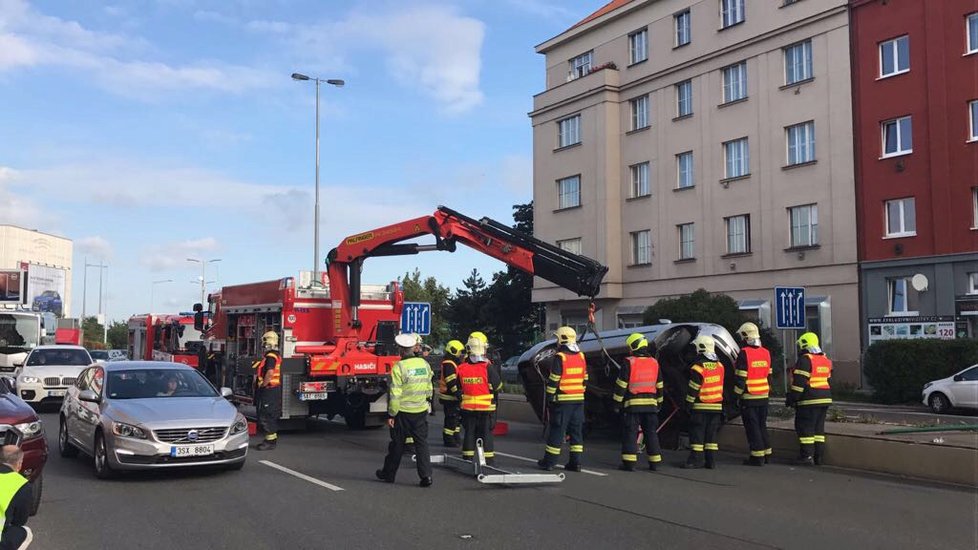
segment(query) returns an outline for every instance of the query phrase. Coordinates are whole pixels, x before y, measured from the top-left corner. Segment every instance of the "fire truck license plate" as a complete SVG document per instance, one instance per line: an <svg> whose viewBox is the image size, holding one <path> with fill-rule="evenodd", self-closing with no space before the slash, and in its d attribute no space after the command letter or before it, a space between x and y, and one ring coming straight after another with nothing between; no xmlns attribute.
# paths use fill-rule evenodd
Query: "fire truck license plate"
<svg viewBox="0 0 978 550"><path fill-rule="evenodd" d="M170 456L175 458L198 456L206 456L214 454L214 445L188 445L186 446L172 446L171 449Z"/></svg>
<svg viewBox="0 0 978 550"><path fill-rule="evenodd" d="M317 392L315 393L303 393L299 394L299 399L303 401L320 400L325 400L329 397L327 392Z"/></svg>

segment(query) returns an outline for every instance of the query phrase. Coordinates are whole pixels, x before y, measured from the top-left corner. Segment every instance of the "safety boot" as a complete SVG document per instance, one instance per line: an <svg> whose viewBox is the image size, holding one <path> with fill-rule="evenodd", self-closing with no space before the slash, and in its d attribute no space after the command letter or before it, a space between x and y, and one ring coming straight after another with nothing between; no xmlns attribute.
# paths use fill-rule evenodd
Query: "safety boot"
<svg viewBox="0 0 978 550"><path fill-rule="evenodd" d="M264 440L254 448L258 451L265 451L274 450L277 445L277 440Z"/></svg>
<svg viewBox="0 0 978 550"><path fill-rule="evenodd" d="M743 460L742 464L749 466L762 467L766 463L764 458L760 457L751 456Z"/></svg>
<svg viewBox="0 0 978 550"><path fill-rule="evenodd" d="M380 480L389 483L394 483L395 479L391 476L387 475L383 469L379 469L375 471L376 477Z"/></svg>
<svg viewBox="0 0 978 550"><path fill-rule="evenodd" d="M815 445L813 460L815 466L820 466L823 464L824 448L825 443L816 442Z"/></svg>
<svg viewBox="0 0 978 550"><path fill-rule="evenodd" d="M701 456L696 456L700 453L691 452L683 466L684 469L699 469L704 466L700 460Z"/></svg>
<svg viewBox="0 0 978 550"><path fill-rule="evenodd" d="M452 448L458 447L458 443L454 437L444 437L443 440L443 446L447 447Z"/></svg>
<svg viewBox="0 0 978 550"><path fill-rule="evenodd" d="M555 465L546 459L541 459L536 462L538 466L541 470L548 471L552 471Z"/></svg>
<svg viewBox="0 0 978 550"><path fill-rule="evenodd" d="M628 472L634 471L634 464L631 462L623 462L619 465L618 469L624 471L630 471Z"/></svg>
<svg viewBox="0 0 978 550"><path fill-rule="evenodd" d="M582 467L579 462L568 462L564 467L564 471L580 472L582 471Z"/></svg>
<svg viewBox="0 0 978 550"><path fill-rule="evenodd" d="M811 456L802 456L795 460L794 465L798 466L802 466L809 467L815 466L814 458Z"/></svg>
<svg viewBox="0 0 978 550"><path fill-rule="evenodd" d="M715 455L715 451L705 451L705 468L710 469L716 469Z"/></svg>

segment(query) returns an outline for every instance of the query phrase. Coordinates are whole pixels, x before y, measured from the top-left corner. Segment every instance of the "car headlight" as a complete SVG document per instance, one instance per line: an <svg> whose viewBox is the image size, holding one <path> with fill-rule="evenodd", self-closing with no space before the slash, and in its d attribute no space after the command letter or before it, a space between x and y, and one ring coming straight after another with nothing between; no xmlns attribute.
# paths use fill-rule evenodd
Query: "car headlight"
<svg viewBox="0 0 978 550"><path fill-rule="evenodd" d="M243 415L239 414L235 420L230 429L230 435L234 435L246 431L248 426L247 421Z"/></svg>
<svg viewBox="0 0 978 550"><path fill-rule="evenodd" d="M41 420L17 424L14 426L22 435L22 440L25 441L34 439L44 435L43 426Z"/></svg>
<svg viewBox="0 0 978 550"><path fill-rule="evenodd" d="M23 376L19 378L18 383L25 384L38 384L42 381L39 377L31 376Z"/></svg>
<svg viewBox="0 0 978 550"><path fill-rule="evenodd" d="M113 422L112 426L112 430L115 435L139 439L146 439L146 432L138 427L123 423Z"/></svg>

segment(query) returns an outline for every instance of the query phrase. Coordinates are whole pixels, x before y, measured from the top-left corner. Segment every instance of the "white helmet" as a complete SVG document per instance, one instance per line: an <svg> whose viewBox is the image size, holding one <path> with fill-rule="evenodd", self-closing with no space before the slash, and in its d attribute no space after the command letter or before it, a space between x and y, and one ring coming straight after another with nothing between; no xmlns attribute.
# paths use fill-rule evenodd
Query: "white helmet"
<svg viewBox="0 0 978 550"><path fill-rule="evenodd" d="M395 342L399 347L407 349L413 349L417 345L418 341L417 336L412 333L402 333L395 336Z"/></svg>
<svg viewBox="0 0 978 550"><path fill-rule="evenodd" d="M262 336L262 342L263 346L267 349L274 349L278 347L279 341L279 337L277 333L273 331L266 331Z"/></svg>
<svg viewBox="0 0 978 550"><path fill-rule="evenodd" d="M713 356L715 353L715 343L713 337L706 335L698 335L692 342L693 345L698 353L708 356Z"/></svg>
<svg viewBox="0 0 978 550"><path fill-rule="evenodd" d="M466 344L466 348L471 355L476 356L485 356L486 351L487 347L486 343L480 338L476 337L470 337Z"/></svg>

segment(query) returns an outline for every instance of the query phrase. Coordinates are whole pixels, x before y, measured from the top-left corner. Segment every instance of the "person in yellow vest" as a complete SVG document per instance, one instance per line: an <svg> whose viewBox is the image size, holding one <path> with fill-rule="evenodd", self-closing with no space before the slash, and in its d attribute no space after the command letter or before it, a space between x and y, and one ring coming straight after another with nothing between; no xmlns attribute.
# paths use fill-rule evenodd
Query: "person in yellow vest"
<svg viewBox="0 0 978 550"><path fill-rule="evenodd" d="M258 418L260 427L264 435L264 440L255 448L260 451L276 449L278 437L278 421L281 416L282 401L281 388L281 372L282 358L277 350L279 342L278 334L273 331L266 331L261 338L264 350L263 358L258 361L256 367L256 378L259 396L258 405Z"/></svg>
<svg viewBox="0 0 978 550"><path fill-rule="evenodd" d="M767 463L772 452L767 427L767 422L770 387L769 380L771 369L771 356L769 351L761 345L759 328L754 323L746 322L736 331L743 343L735 364L736 385L734 390L739 399L742 420L745 430L750 452L749 457L744 461L744 465L761 466Z"/></svg>
<svg viewBox="0 0 978 550"><path fill-rule="evenodd" d="M822 464L826 440L824 427L827 411L832 402L829 380L832 373L832 361L821 351L817 334L808 332L801 335L798 340L799 355L793 371L792 383L786 399L787 406L796 408L795 419L795 428L799 439L800 449L799 465L810 466Z"/></svg>
<svg viewBox="0 0 978 550"><path fill-rule="evenodd" d="M557 329L554 334L557 340L557 353L550 359L549 374L546 390L549 418L544 457L537 462L541 469L549 471L553 469L559 457L566 436L569 436L569 460L565 467L567 471L581 472L581 460L584 449L583 433L585 388L588 377L586 361L576 342L577 334L573 328L565 326Z"/></svg>
<svg viewBox="0 0 978 550"><path fill-rule="evenodd" d="M444 347L444 358L441 364L441 370L439 382L439 392L438 397L444 412L443 442L445 447L457 447L461 444L460 440L461 432L461 420L458 396L459 392L457 370L465 349L464 345L458 340L451 340Z"/></svg>
<svg viewBox="0 0 978 550"><path fill-rule="evenodd" d="M4 522L0 536L0 549L20 550L28 547L33 539L32 531L26 525L30 515L31 503L31 487L27 479L20 473L24 455L23 451L15 445L3 445L2 450L2 458L0 458L0 511L3 515Z"/></svg>
<svg viewBox="0 0 978 550"><path fill-rule="evenodd" d="M493 369L489 368L489 363L485 355L487 347L484 341L477 337L471 337L466 344L468 355L465 361L458 365L457 370L458 384L456 394L460 404L463 437L462 450L462 457L469 460L474 460L477 439L482 439L484 455L487 463L494 463L494 441L490 423L490 416L496 409L497 389L500 383Z"/></svg>
<svg viewBox="0 0 978 550"><path fill-rule="evenodd" d="M625 471L633 471L638 458L638 431L641 426L643 432L649 469L655 471L662 460L661 451L657 432L659 423L658 412L663 400L663 384L658 362L646 338L641 333L633 333L625 340L630 352L619 372L613 398L623 412L622 455L622 462L619 468Z"/></svg>
<svg viewBox="0 0 978 550"><path fill-rule="evenodd" d="M698 335L692 343L698 354L690 368L688 388L686 400L686 408L689 415L689 435L691 451L684 468L700 468L704 466L709 469L715 468L718 449L717 434L721 423L724 381L724 368L715 354L715 343L711 335Z"/></svg>
<svg viewBox="0 0 978 550"><path fill-rule="evenodd" d="M416 335L408 334L400 334L394 338L402 358L391 368L388 407L388 425L391 429L391 439L382 469L376 471L377 478L390 483L394 483L408 437L412 438L414 442L417 472L419 476L421 488L432 486L432 473L428 440L428 410L433 391L432 382L433 374L429 364L421 357L416 356L413 351L416 344Z"/></svg>

